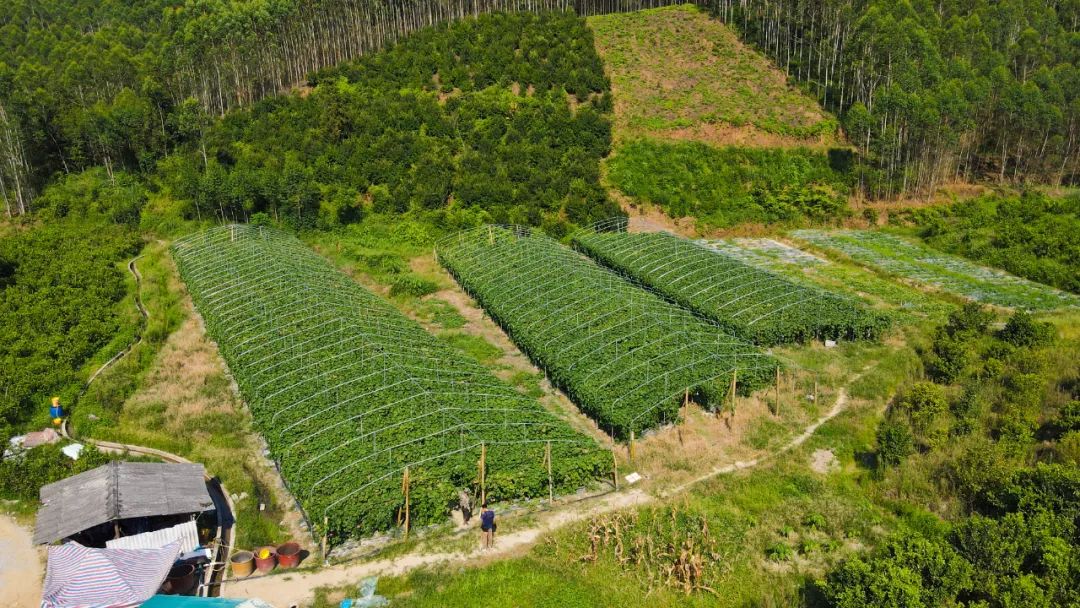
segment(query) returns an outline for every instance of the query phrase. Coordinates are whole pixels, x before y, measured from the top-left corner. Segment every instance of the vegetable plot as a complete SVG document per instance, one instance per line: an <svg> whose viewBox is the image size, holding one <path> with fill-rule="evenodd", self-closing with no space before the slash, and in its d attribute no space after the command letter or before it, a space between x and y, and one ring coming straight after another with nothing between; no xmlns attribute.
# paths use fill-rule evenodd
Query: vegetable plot
<svg viewBox="0 0 1080 608"><path fill-rule="evenodd" d="M1015 276L1002 271L985 267L885 232L852 230L829 232L814 230L799 230L792 232L792 236L817 246L841 252L859 263L879 268L892 274L963 296L972 300L1001 306L1037 310L1047 310L1080 306L1079 296Z"/></svg>
<svg viewBox="0 0 1080 608"><path fill-rule="evenodd" d="M420 525L443 517L460 488L477 488L482 444L486 454L486 493L495 500L548 494L545 451L550 443L554 490L572 492L609 469L610 461L594 442L489 373L484 367L432 336L387 303L352 281L293 237L266 228L225 225L177 241L172 252L210 335L216 340L288 485L314 522L328 516L330 530L339 535L357 535L392 527L404 504L402 489L405 467L409 468L411 521Z"/></svg>
<svg viewBox="0 0 1080 608"><path fill-rule="evenodd" d="M724 405L736 369L738 390L746 392L767 384L778 362L717 327L637 287L584 256L529 228L489 226L453 235L438 245L439 260L527 355L605 431L619 438L678 418L678 410L687 389L693 401L708 409L718 409Z"/></svg>
<svg viewBox="0 0 1080 608"><path fill-rule="evenodd" d="M767 270L753 266L730 255L667 233L631 234L620 232L582 231L574 236L575 244L593 258L679 304L719 324L743 339L762 345L802 342L813 338L874 339L889 326L889 318L868 309L858 302L812 287L796 284Z"/></svg>

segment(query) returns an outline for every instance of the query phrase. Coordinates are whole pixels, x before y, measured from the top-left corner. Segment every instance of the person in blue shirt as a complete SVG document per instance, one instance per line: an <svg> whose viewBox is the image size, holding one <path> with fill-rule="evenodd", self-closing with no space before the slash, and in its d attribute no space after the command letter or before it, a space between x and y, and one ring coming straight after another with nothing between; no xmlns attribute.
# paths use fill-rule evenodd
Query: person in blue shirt
<svg viewBox="0 0 1080 608"><path fill-rule="evenodd" d="M489 549L493 548L494 540L494 536L496 528L495 519L495 512L489 508L488 503L484 502L482 507L483 509L480 517L481 523L481 529L483 536L484 549Z"/></svg>

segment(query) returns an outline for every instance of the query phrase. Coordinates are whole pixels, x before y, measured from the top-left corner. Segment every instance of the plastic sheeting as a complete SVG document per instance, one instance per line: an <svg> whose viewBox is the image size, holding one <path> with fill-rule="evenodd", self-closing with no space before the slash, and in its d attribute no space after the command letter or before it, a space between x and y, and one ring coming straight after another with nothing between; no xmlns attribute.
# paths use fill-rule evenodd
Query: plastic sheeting
<svg viewBox="0 0 1080 608"><path fill-rule="evenodd" d="M175 526L111 540L106 542L106 548L129 549L157 549L175 542L180 542L180 553L184 554L194 551L199 545L198 532L194 519Z"/></svg>
<svg viewBox="0 0 1080 608"><path fill-rule="evenodd" d="M179 552L179 542L157 549L105 549L91 548L72 542L63 545L50 547L48 551L48 562L42 598L41 608L125 608L138 606L154 595L166 577Z"/></svg>

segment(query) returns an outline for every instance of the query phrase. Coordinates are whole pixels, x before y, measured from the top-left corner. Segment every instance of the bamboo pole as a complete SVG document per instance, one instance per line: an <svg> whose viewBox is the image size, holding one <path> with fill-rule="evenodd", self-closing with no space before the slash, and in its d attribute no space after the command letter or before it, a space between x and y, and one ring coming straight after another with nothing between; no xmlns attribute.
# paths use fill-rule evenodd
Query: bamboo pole
<svg viewBox="0 0 1080 608"><path fill-rule="evenodd" d="M321 541L321 551L324 564L327 560L328 556L327 550L328 532L328 516L324 516L324 524L323 535Z"/></svg>
<svg viewBox="0 0 1080 608"><path fill-rule="evenodd" d="M730 405L730 409L732 417L734 416L736 408L736 401L737 379L737 367L733 371L730 393L731 394Z"/></svg>
<svg viewBox="0 0 1080 608"><path fill-rule="evenodd" d="M486 443L481 442L481 456L478 464L479 472L479 478L481 490L481 506L486 502Z"/></svg>
<svg viewBox="0 0 1080 608"><path fill-rule="evenodd" d="M552 456L551 447L551 442L547 441L545 449L545 456L548 479L549 491L549 501L553 503L554 502L553 491Z"/></svg>
<svg viewBox="0 0 1080 608"><path fill-rule="evenodd" d="M781 378L780 369L777 365L776 372L776 395L775 410L774 414L778 416L780 413L780 386Z"/></svg>
<svg viewBox="0 0 1080 608"><path fill-rule="evenodd" d="M408 538L410 525L410 483L409 468L405 466L403 477L403 491L405 504L404 509L404 534L406 539Z"/></svg>
<svg viewBox="0 0 1080 608"><path fill-rule="evenodd" d="M617 462L615 448L612 444L611 455L612 453L613 473L613 477L614 489L617 491L619 487L618 480Z"/></svg>
<svg viewBox="0 0 1080 608"><path fill-rule="evenodd" d="M635 462L635 432L631 431L629 444L628 449L629 462L632 464Z"/></svg>
<svg viewBox="0 0 1080 608"><path fill-rule="evenodd" d="M688 419L689 388L687 388L684 393L684 400L682 406L682 423L677 425L677 434L681 446L684 443L683 428L687 423Z"/></svg>

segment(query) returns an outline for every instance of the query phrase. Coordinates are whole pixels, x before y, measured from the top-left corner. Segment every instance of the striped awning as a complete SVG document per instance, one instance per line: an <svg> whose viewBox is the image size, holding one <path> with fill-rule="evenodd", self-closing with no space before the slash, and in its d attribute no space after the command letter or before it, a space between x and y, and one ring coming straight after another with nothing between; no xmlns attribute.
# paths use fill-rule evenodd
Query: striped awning
<svg viewBox="0 0 1080 608"><path fill-rule="evenodd" d="M162 584L179 553L179 542L159 549L104 549L90 548L72 542L57 546L49 547L47 568L41 604L41 608L125 608L138 606L154 595Z"/></svg>

